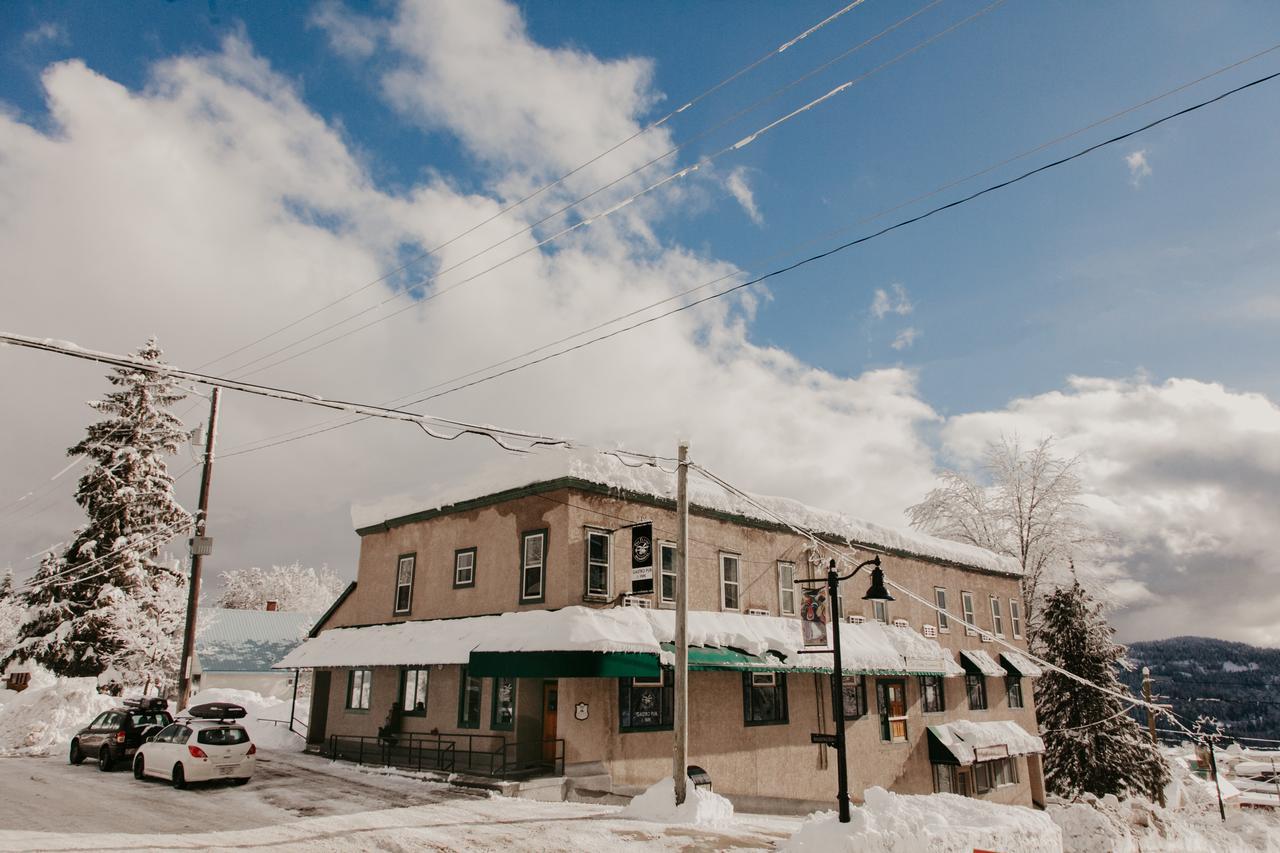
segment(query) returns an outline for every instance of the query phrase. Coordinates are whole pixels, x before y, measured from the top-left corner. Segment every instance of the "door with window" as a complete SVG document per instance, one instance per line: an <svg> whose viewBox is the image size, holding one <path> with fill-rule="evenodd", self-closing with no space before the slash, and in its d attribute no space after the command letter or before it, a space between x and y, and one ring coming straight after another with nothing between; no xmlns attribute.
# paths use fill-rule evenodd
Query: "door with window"
<svg viewBox="0 0 1280 853"><path fill-rule="evenodd" d="M882 740L890 742L907 742L907 716L906 683L901 680L882 680L877 685Z"/></svg>
<svg viewBox="0 0 1280 853"><path fill-rule="evenodd" d="M543 684L542 734L543 744L542 754L544 761L556 762L557 746L558 682L548 681Z"/></svg>

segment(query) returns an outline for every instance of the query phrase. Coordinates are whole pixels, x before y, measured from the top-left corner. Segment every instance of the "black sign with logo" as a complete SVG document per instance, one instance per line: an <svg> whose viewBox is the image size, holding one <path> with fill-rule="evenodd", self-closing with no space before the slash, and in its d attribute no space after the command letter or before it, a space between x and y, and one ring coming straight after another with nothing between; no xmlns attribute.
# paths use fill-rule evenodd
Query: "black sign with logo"
<svg viewBox="0 0 1280 853"><path fill-rule="evenodd" d="M632 527L632 592L637 594L652 593L654 588L653 575L654 553L652 523L644 523Z"/></svg>

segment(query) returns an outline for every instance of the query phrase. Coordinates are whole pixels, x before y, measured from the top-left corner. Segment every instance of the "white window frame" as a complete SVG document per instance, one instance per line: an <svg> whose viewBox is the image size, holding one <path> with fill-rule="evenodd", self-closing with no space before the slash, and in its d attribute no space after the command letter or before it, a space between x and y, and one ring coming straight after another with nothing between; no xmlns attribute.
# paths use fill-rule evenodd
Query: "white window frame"
<svg viewBox="0 0 1280 853"><path fill-rule="evenodd" d="M740 612L742 608L741 581L741 560L740 555L736 554L721 552L719 556L720 566L720 606L722 611ZM729 561L733 562L735 578L731 581L726 578L726 567ZM732 585L736 605L730 607L727 602L727 592Z"/></svg>
<svg viewBox="0 0 1280 853"><path fill-rule="evenodd" d="M393 613L398 615L410 613L412 608L412 599L414 580L416 573L416 553L398 556L397 564L393 605ZM402 571L407 562L409 568L407 584L401 582ZM400 608L401 590L407 588L408 592L405 598L405 606Z"/></svg>
<svg viewBox="0 0 1280 853"><path fill-rule="evenodd" d="M521 551L520 602L540 602L545 601L546 593L546 544L547 535L546 531L530 531L521 534ZM526 579L529 573L534 570L539 573L539 581L536 595L526 595L527 586ZM534 539L540 539L540 560L534 564L529 561L529 542Z"/></svg>
<svg viewBox="0 0 1280 853"><path fill-rule="evenodd" d="M365 668L359 668L349 671L348 680L346 710L361 711L368 711L371 704L372 670Z"/></svg>
<svg viewBox="0 0 1280 853"><path fill-rule="evenodd" d="M796 594L795 583L795 563L788 561L777 561L779 580L779 612L783 615L796 615L795 598Z"/></svg>
<svg viewBox="0 0 1280 853"><path fill-rule="evenodd" d="M995 595L990 595L989 598L993 629L994 633L997 638L1004 638L1003 627L1003 618L1000 606L1000 599Z"/></svg>
<svg viewBox="0 0 1280 853"><path fill-rule="evenodd" d="M934 587L936 611L937 611L937 629L939 633L950 633L949 619L945 611L947 607L947 590L943 587Z"/></svg>
<svg viewBox="0 0 1280 853"><path fill-rule="evenodd" d="M676 562L677 548L674 543L666 542L660 542L658 552L658 585L655 592L658 597L659 603L663 605L675 603L676 583ZM671 586L672 594L670 598L665 597L663 593L664 585L662 581L665 576L670 576L672 582ZM662 555L668 550L671 554L671 572L666 572L663 567L665 563Z"/></svg>
<svg viewBox="0 0 1280 853"><path fill-rule="evenodd" d="M453 584L455 588L471 587L475 585L475 574L478 550L474 548L455 550L455 564ZM470 573L466 580L462 580L460 574L464 569L460 559L465 556L470 557L470 565L464 568Z"/></svg>
<svg viewBox="0 0 1280 853"><path fill-rule="evenodd" d="M584 579L585 597L592 599L610 599L612 589L612 537L610 531L604 529L587 527L585 539L586 555L586 575ZM605 546L605 558L603 563L591 559L591 540L593 536L603 537ZM592 566L598 567L603 566L605 582L603 590L592 590L591 585Z"/></svg>
<svg viewBox="0 0 1280 853"><path fill-rule="evenodd" d="M872 600L873 618L877 621L883 624L889 624L887 608L887 602L880 600Z"/></svg>
<svg viewBox="0 0 1280 853"><path fill-rule="evenodd" d="M1015 598L1010 598L1009 602L1011 627L1013 638L1018 639L1022 639L1021 610L1020 602Z"/></svg>
<svg viewBox="0 0 1280 853"><path fill-rule="evenodd" d="M976 624L976 619L973 593L961 590L961 595L963 618L966 623L965 630L966 635L972 636L977 635L978 631L973 627L969 627Z"/></svg>
<svg viewBox="0 0 1280 853"><path fill-rule="evenodd" d="M752 672L750 675L750 686L754 688L777 687L777 680L776 673L772 672Z"/></svg>

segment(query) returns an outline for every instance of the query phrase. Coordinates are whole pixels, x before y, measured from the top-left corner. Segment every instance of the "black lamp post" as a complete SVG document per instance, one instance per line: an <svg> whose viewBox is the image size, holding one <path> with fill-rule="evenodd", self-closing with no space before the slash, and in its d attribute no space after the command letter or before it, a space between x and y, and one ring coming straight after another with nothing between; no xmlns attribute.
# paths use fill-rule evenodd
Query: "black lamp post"
<svg viewBox="0 0 1280 853"><path fill-rule="evenodd" d="M837 574L835 558L831 559L825 580L834 617L832 621L833 667L831 681L835 735L835 746L837 753L838 801L839 822L844 823L850 822L845 721L842 684L843 676L840 637L840 614L835 613L839 600L839 583L852 578L866 566L873 566L871 584L863 600L894 601L885 588L879 554L871 560L863 562L846 575ZM804 578L796 583L809 583L822 582L823 578Z"/></svg>

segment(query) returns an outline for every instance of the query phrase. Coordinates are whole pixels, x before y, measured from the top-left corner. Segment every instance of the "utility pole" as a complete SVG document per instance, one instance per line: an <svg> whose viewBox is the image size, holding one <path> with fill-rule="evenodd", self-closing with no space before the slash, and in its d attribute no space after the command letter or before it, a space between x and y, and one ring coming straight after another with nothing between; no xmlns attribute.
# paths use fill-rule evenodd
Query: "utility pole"
<svg viewBox="0 0 1280 853"><path fill-rule="evenodd" d="M203 557L212 553L212 540L206 536L209 497L216 436L217 419L221 388L215 387L212 391L211 403L194 536L191 540L191 568L189 584L186 621L182 654L178 706L179 711L186 706L190 697L198 605Z"/></svg>
<svg viewBox="0 0 1280 853"><path fill-rule="evenodd" d="M1144 666L1142 669L1142 689L1145 705L1146 720L1150 739L1153 744L1157 743L1156 730L1156 723L1152 703L1151 680L1149 668Z"/></svg>
<svg viewBox="0 0 1280 853"><path fill-rule="evenodd" d="M687 631L688 605L688 492L687 488L688 466L688 441L681 441L678 448L677 493L676 523L677 527L675 592L676 606L675 626L674 721L673 779L676 805L683 805L687 793L688 737L688 654Z"/></svg>

